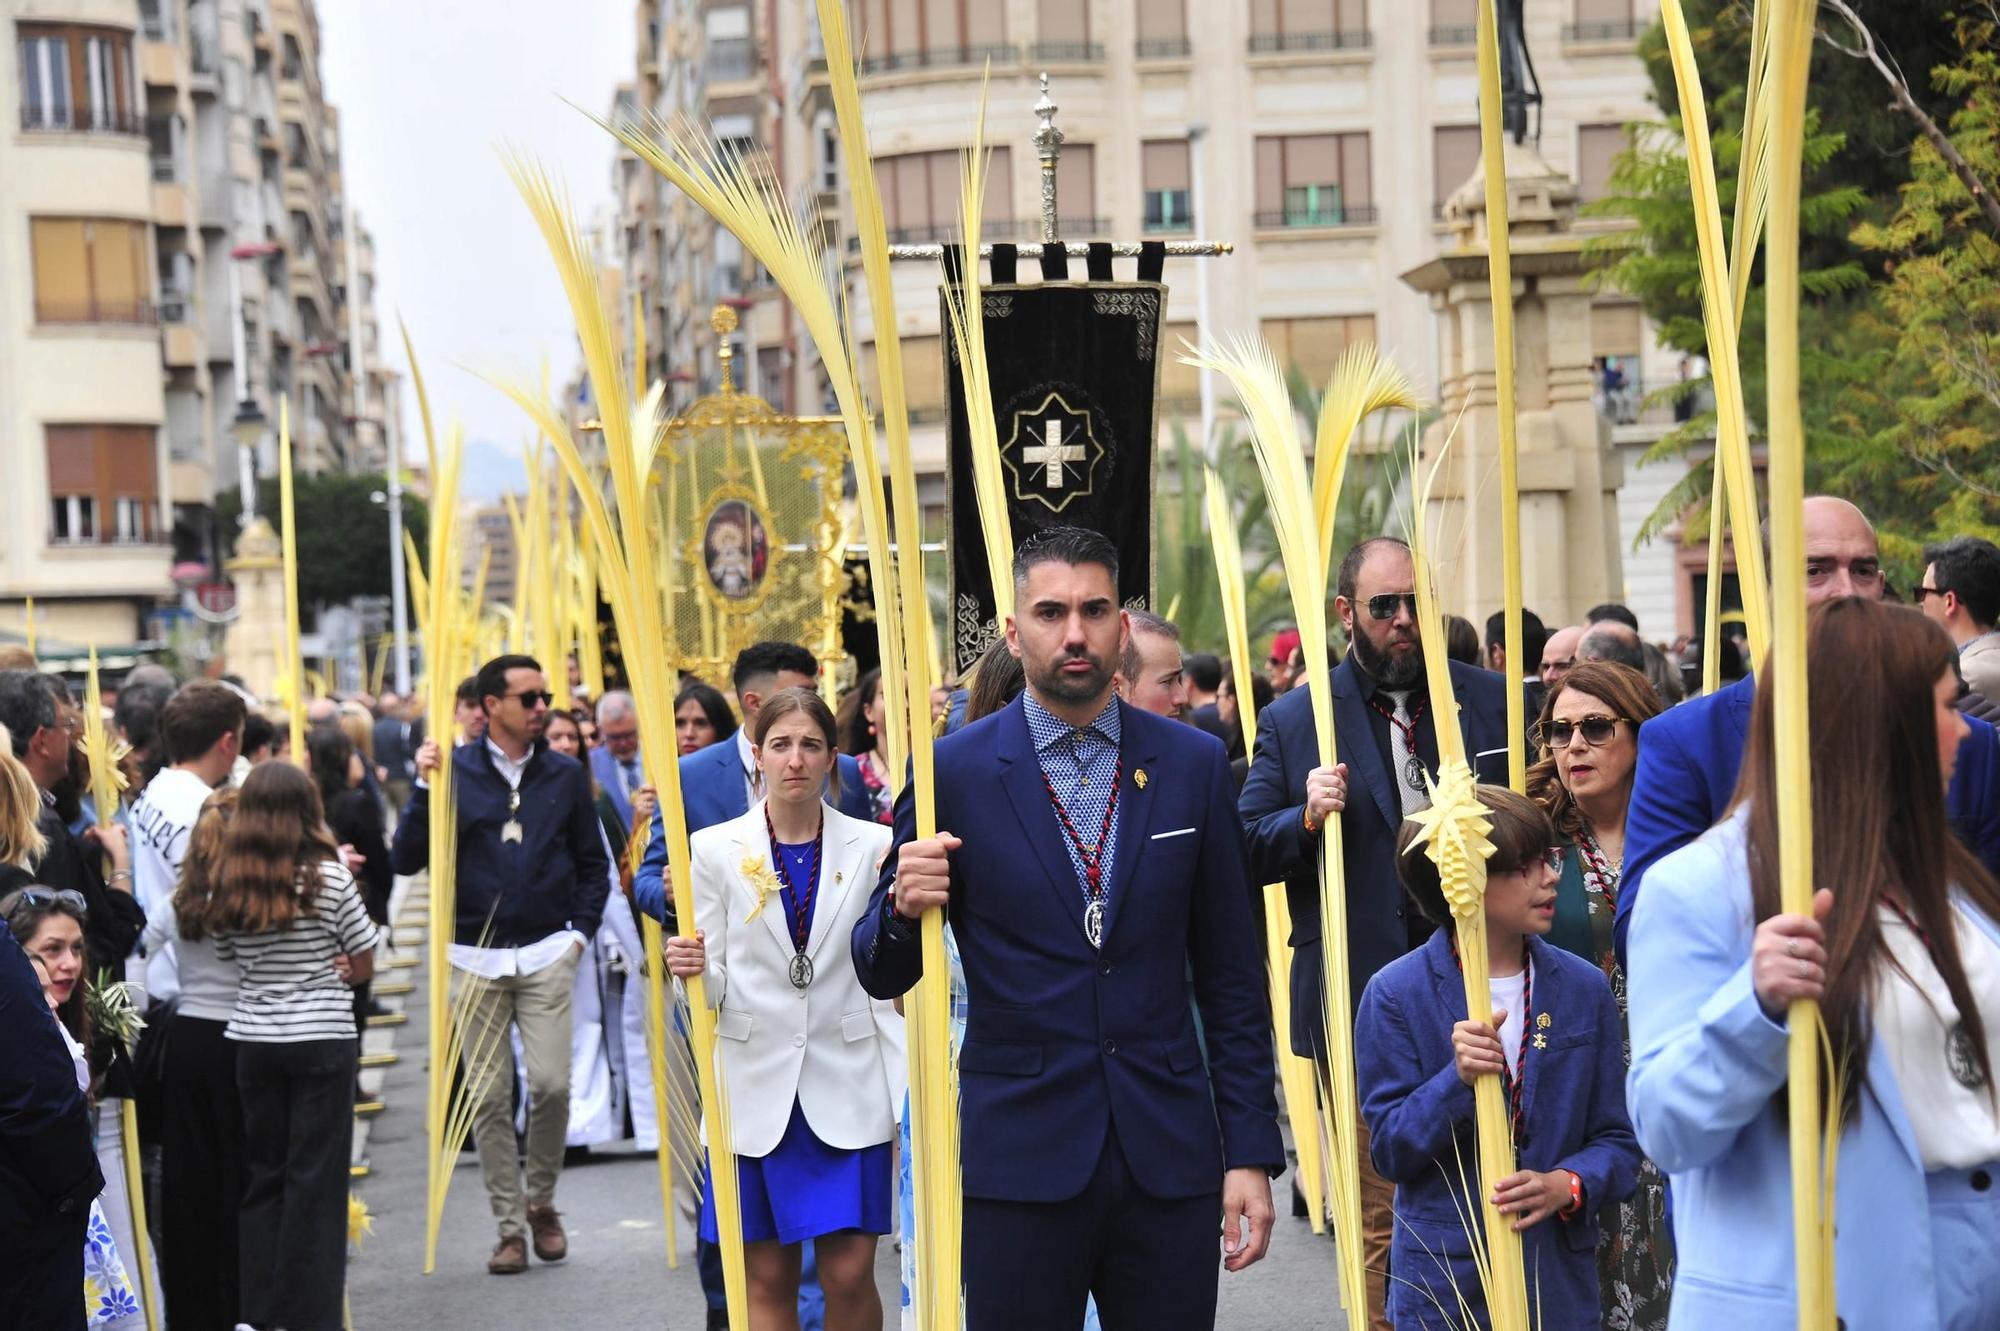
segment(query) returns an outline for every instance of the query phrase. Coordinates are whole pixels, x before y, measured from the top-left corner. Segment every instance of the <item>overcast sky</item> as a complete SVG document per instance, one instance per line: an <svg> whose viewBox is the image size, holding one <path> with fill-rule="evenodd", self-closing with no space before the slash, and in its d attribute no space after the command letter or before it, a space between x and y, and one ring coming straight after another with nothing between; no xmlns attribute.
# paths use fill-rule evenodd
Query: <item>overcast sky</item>
<svg viewBox="0 0 2000 1331"><path fill-rule="evenodd" d="M569 312L545 245L495 152L501 143L531 152L569 183L575 205L586 222L611 201L612 138L560 99L604 114L619 80L631 77L634 63L633 7L623 0L327 0L319 5L324 93L340 112L345 186L376 246L376 304L387 362L406 368L396 318L406 321L425 372L439 429L455 415L467 431L465 492L490 496L521 484L520 445L530 430L526 416L473 372L496 372L533 381L545 355L558 385L578 360ZM406 389L403 417L408 448L422 449L415 396Z"/></svg>

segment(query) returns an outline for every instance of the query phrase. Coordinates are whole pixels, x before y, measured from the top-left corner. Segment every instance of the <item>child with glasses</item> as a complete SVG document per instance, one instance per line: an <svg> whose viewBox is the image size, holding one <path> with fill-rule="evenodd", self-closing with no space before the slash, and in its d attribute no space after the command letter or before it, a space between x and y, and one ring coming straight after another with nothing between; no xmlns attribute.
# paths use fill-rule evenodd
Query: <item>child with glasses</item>
<svg viewBox="0 0 2000 1331"><path fill-rule="evenodd" d="M1617 1007L1600 971L1544 941L1554 917L1559 854L1548 818L1535 803L1500 786L1478 787L1492 826L1484 905L1492 1012L1467 1014L1455 932L1434 865L1407 821L1398 840L1399 874L1411 901L1438 929L1421 948L1377 972L1363 993L1356 1022L1357 1081L1373 1164L1396 1188L1388 1312L1398 1330L1488 1325L1477 1260L1477 1158L1473 1085L1481 1076L1498 1076L1505 1091L1518 1169L1494 1184L1492 1200L1521 1235L1529 1296L1543 1331L1596 1331L1601 1317L1595 1252L1602 1209L1630 1195L1640 1156L1623 1103L1624 1056Z"/></svg>

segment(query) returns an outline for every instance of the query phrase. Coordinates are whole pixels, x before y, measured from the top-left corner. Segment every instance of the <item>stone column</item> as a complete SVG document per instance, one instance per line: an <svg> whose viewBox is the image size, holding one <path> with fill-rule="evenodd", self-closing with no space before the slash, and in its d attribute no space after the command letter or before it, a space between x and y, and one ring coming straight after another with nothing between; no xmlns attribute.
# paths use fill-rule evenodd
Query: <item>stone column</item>
<svg viewBox="0 0 2000 1331"><path fill-rule="evenodd" d="M252 519L237 539L234 555L224 565L235 587L237 615L227 626L225 641L226 668L241 677L248 689L262 699L275 700L282 669L286 620L282 549L279 536L267 520L260 516Z"/></svg>
<svg viewBox="0 0 2000 1331"><path fill-rule="evenodd" d="M1615 499L1621 476L1608 428L1592 403L1591 292L1586 286L1581 237L1573 231L1575 187L1527 146L1506 143L1511 251L1515 303L1517 436L1524 603L1551 629L1577 621L1590 606L1615 598L1624 584ZM1480 624L1503 604L1498 413L1489 275L1490 253L1482 167L1445 204L1445 219L1456 226L1456 245L1402 277L1408 285L1429 295L1440 335L1440 416L1423 441L1426 466L1450 435L1450 457L1436 479L1428 514L1443 608Z"/></svg>

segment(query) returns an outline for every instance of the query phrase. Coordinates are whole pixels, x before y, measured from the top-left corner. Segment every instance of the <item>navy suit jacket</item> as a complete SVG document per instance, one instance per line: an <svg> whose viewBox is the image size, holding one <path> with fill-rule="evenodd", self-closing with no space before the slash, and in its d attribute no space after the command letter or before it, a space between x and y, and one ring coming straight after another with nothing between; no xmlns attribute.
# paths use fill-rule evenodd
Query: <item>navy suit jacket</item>
<svg viewBox="0 0 2000 1331"><path fill-rule="evenodd" d="M1688 844L1721 820L1732 802L1746 748L1755 693L1754 679L1748 675L1715 693L1685 702L1644 723L1640 732L1639 758L1626 822L1626 853L1614 924L1614 941L1621 966L1626 962L1628 925L1647 871L1662 858ZM1968 715L1969 733L1959 748L1954 777L1947 793L1947 815L1957 836L1992 871L2000 874L2000 734L1988 723Z"/></svg>
<svg viewBox="0 0 2000 1331"><path fill-rule="evenodd" d="M688 834L741 817L748 812L749 804L736 740L733 735L678 759L683 803ZM667 863L666 845L658 819L649 827L647 847L633 882L633 903L643 912L664 922L669 901L663 878ZM845 754L837 755L838 799L829 799L839 811L866 823L875 819L856 759ZM619 779L614 768L610 784L601 781L608 793ZM626 826L630 826L629 803L625 809Z"/></svg>
<svg viewBox="0 0 2000 1331"><path fill-rule="evenodd" d="M628 834L633 824L631 800L619 762L611 752L608 745L601 745L588 753L590 768L598 786L613 806ZM643 774L643 755L635 753L635 761L641 761ZM710 748L721 748L720 743Z"/></svg>
<svg viewBox="0 0 2000 1331"><path fill-rule="evenodd" d="M1462 1216L1480 1211L1456 1181L1477 1171L1473 1091L1458 1077L1452 1043L1453 1026L1467 1017L1464 987L1448 931L1440 929L1419 950L1387 966L1369 982L1359 1007L1355 1034L1358 1086L1373 1164L1396 1187L1390 1311L1397 1326L1430 1326L1436 1304L1454 1306L1444 1265L1479 1315L1480 1285ZM1641 1156L1625 1106L1623 1027L1609 984L1596 966L1537 939L1530 939L1532 1012L1525 1019L1544 1044L1526 1051L1518 1148L1521 1170L1572 1170L1583 1181L1584 1211L1568 1220L1552 1217L1522 1234L1529 1289L1536 1294L1545 1331L1579 1331L1600 1326L1596 1249L1601 1209L1632 1194Z"/></svg>
<svg viewBox="0 0 2000 1331"><path fill-rule="evenodd" d="M414 755L423 740L423 719L409 723L409 733L406 741L403 728L405 723L397 717L389 716L376 720L373 729L374 756L376 764L386 769L391 780L412 780L415 774Z"/></svg>
<svg viewBox="0 0 2000 1331"><path fill-rule="evenodd" d="M1243 841L1230 799L1234 784L1222 746L1211 735L1121 704L1123 772L1101 954L1084 936L1082 892L1018 701L937 742L937 825L964 841L951 858L950 920L965 972L969 1016L959 1060L965 1196L986 1200L1045 1203L1073 1199L1088 1185L1112 1127L1138 1185L1156 1199L1216 1195L1226 1168L1281 1169L1268 1010L1251 932ZM917 928L887 919L896 859L893 849L870 906L853 932L853 956L862 987L877 998L893 998L915 985L923 968ZM906 786L896 807L895 846L915 837L914 790ZM1190 972L1208 1043L1206 1068L1187 996Z"/></svg>
<svg viewBox="0 0 2000 1331"><path fill-rule="evenodd" d="M0 1059L0 1240L10 1253L0 1272L0 1322L26 1309L47 1309L54 1301L45 1286L51 1280L78 1280L73 1293L81 1327L80 1260L44 1261L44 1253L54 1243L73 1242L78 1255L90 1200L100 1192L104 1182L92 1142L86 1101L78 1086L74 1063L49 1011L36 971L21 947L10 934L0 938L0 1031L6 1031L6 1056Z"/></svg>
<svg viewBox="0 0 2000 1331"><path fill-rule="evenodd" d="M1319 842L1302 827L1306 774L1321 764L1310 691L1301 685L1278 698L1260 715L1255 753L1239 798L1239 811L1248 836L1254 883L1285 882L1292 923L1292 1048L1300 1056L1324 1056L1324 1007L1319 900ZM1350 654L1332 673L1337 757L1349 768L1349 793L1342 823L1351 997L1355 1003L1372 974L1421 943L1432 927L1409 906L1396 871L1396 840L1403 820L1398 789L1372 732L1367 699ZM1505 784L1507 756L1505 681L1500 675L1455 662L1449 664L1466 752L1480 780ZM1420 751L1435 777L1435 722L1427 708L1417 722Z"/></svg>

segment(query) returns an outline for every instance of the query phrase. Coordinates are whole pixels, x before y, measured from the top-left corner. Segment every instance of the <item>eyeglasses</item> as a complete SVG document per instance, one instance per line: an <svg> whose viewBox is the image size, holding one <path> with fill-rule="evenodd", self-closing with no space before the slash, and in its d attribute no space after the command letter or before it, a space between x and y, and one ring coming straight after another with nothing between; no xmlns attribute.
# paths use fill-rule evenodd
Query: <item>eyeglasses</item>
<svg viewBox="0 0 2000 1331"><path fill-rule="evenodd" d="M1417 613L1417 601L1414 593L1384 593L1369 597L1366 604L1371 617L1378 621L1387 621L1395 618L1399 604L1414 618Z"/></svg>
<svg viewBox="0 0 2000 1331"><path fill-rule="evenodd" d="M1919 605L1929 596L1943 596L1948 589L1939 588L1919 585L1912 590Z"/></svg>
<svg viewBox="0 0 2000 1331"><path fill-rule="evenodd" d="M1500 869L1489 866L1489 877L1523 872L1538 863L1551 873L1560 874L1562 869L1564 853L1560 847L1550 847L1522 864L1510 869Z"/></svg>
<svg viewBox="0 0 2000 1331"><path fill-rule="evenodd" d="M79 915L87 913L87 901L81 892L71 889L52 889L44 887L25 887L0 899L0 915L11 915L16 908L23 905L34 908L61 906Z"/></svg>
<svg viewBox="0 0 2000 1331"><path fill-rule="evenodd" d="M526 709L533 710L538 706L547 707L553 703L553 694L548 691L537 691L529 690L513 696L517 698Z"/></svg>
<svg viewBox="0 0 2000 1331"><path fill-rule="evenodd" d="M1597 747L1607 743L1614 737L1618 723L1632 724L1627 717L1592 716L1576 722L1564 721L1552 721L1541 727L1537 741L1545 747L1556 749L1568 747L1576 733L1580 732L1588 746Z"/></svg>

